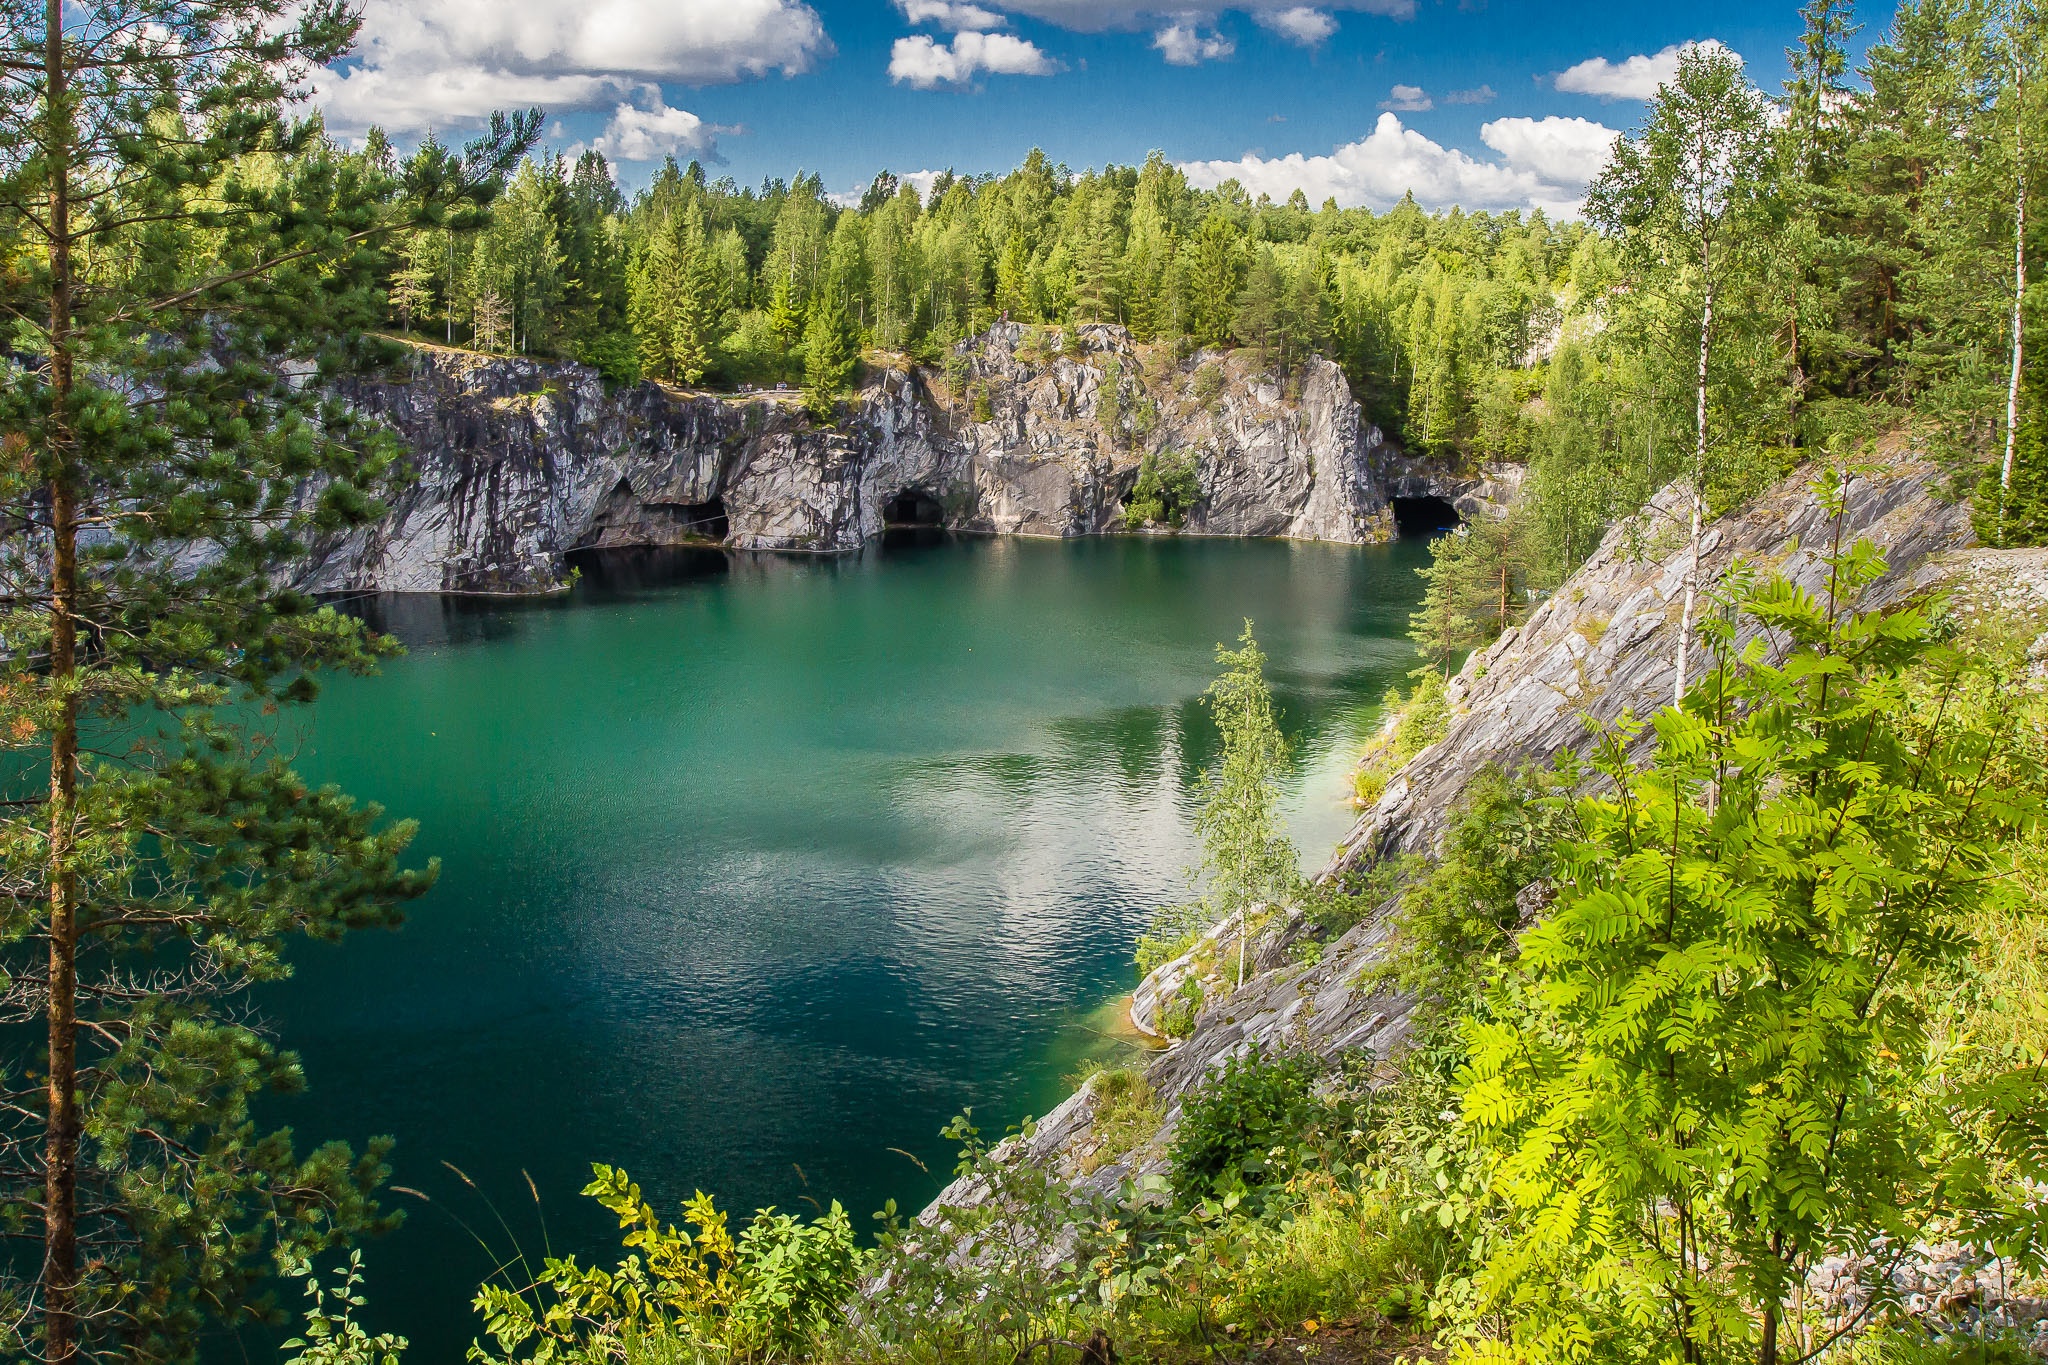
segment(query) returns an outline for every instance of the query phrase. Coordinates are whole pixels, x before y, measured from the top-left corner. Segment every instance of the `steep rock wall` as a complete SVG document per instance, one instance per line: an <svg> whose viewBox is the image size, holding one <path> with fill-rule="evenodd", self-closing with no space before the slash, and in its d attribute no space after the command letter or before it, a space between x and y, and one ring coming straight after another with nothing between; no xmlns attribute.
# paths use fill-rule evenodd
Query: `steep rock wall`
<svg viewBox="0 0 2048 1365"><path fill-rule="evenodd" d="M1670 699L1680 592L1689 555L1678 527L1683 500L1669 490L1640 517L1611 531L1591 560L1520 627L1469 658L1449 689L1454 715L1445 739L1416 755L1352 832L1324 876L1395 853L1430 853L1465 786L1487 764L1548 763L1591 742L1587 722L1610 722L1626 712L1647 717ZM1229 991L1213 978L1191 1035L1150 1057L1147 1077L1166 1105L1166 1121L1153 1139L1129 1154L1102 1153L1093 1127L1096 1097L1086 1085L1010 1146L1007 1155L1039 1162L1100 1193L1114 1192L1121 1180L1163 1172L1183 1098L1206 1077L1251 1047L1302 1049L1323 1056L1363 1048L1382 1061L1399 1056L1415 1003L1375 977L1389 950L1391 903L1304 963L1289 949L1309 932L1298 918L1275 927L1251 946L1253 968L1241 990ZM1847 488L1843 538L1869 537L1885 551L1888 572L1859 599L1864 608L1900 601L1965 570L2007 584L2019 577L2004 551L1993 569L1951 553L1972 543L1967 508L1943 500L1941 472L1925 461L1901 454L1882 473L1857 479ZM1824 589L1832 527L1805 471L1709 528L1703 560L1703 592L1710 592L1739 557L1783 572L1809 588ZM1156 1010L1199 959L1234 965L1237 931L1227 921L1185 957L1160 966L1138 987L1133 1022L1150 1031ZM979 1203L988 1191L966 1179L941 1192L934 1206ZM2048 572L2033 564L2045 591ZM1694 652L1695 676L1707 662Z"/></svg>
<svg viewBox="0 0 2048 1365"><path fill-rule="evenodd" d="M814 423L793 392L711 395L645 384L612 391L585 367L417 347L406 372L346 390L349 402L388 421L412 446L415 480L380 524L322 546L301 579L313 591L536 592L561 583L568 552L586 548L713 541L740 549L834 553L854 550L882 531L888 504L906 492L942 509L943 524L961 530L1062 537L1115 531L1146 453L1171 450L1193 456L1203 494L1184 525L1186 533L1369 542L1391 536L1390 489L1424 488L1454 497L1498 486L1404 458L1361 418L1339 368L1314 359L1284 383L1244 353L1204 353L1177 363L1135 345L1120 327L1088 326L1069 336L1004 323L960 350L946 375L907 368L874 374L832 425Z"/></svg>

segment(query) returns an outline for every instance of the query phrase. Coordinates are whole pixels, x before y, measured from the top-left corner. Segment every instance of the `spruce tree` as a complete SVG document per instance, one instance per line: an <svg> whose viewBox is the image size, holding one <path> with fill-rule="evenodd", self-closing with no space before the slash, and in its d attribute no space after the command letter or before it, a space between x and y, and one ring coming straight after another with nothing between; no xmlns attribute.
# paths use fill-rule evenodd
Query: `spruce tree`
<svg viewBox="0 0 2048 1365"><path fill-rule="evenodd" d="M538 130L538 113L504 121L458 159L431 143L395 177L377 161L339 153L293 108L307 71L347 51L358 21L337 1L0 0L0 302L12 327L1 394L0 731L13 752L0 781L0 964L8 1056L0 1084L0 1234L11 1240L0 1352L54 1362L191 1360L207 1322L234 1324L267 1311L262 1285L279 1255L308 1255L386 1220L374 1203L384 1146L299 1148L288 1131L261 1131L249 1112L254 1094L300 1084L298 1061L270 1044L243 1006L248 987L288 976L287 940L391 923L432 876L400 867L412 828L301 780L266 742L270 711L311 697L317 668L368 668L386 646L284 584L306 541L369 522L397 469L394 443L331 400L323 381L395 353L364 333L381 317L379 241L407 227L468 227Z"/></svg>
<svg viewBox="0 0 2048 1365"><path fill-rule="evenodd" d="M828 285L819 298L806 331L806 353L804 376L806 405L819 420L829 420L834 413L837 397L850 383L858 356L858 343L853 324L837 287Z"/></svg>

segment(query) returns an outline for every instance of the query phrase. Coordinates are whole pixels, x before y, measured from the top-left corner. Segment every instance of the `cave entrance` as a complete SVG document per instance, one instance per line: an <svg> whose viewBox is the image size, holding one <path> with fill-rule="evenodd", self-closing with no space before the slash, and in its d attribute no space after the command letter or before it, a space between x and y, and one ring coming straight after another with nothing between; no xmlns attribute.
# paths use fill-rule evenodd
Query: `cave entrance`
<svg viewBox="0 0 2048 1365"><path fill-rule="evenodd" d="M944 522L944 509L937 499L921 489L909 489L898 493L884 503L882 519L885 527L892 529L917 528L940 529Z"/></svg>
<svg viewBox="0 0 2048 1365"><path fill-rule="evenodd" d="M1397 496L1390 499L1397 531L1402 538L1428 538L1457 527L1462 520L1453 504L1443 497L1427 496Z"/></svg>
<svg viewBox="0 0 2048 1365"><path fill-rule="evenodd" d="M730 533L730 524L726 508L721 498L714 497L706 502L682 505L679 509L682 534L693 540L725 541Z"/></svg>

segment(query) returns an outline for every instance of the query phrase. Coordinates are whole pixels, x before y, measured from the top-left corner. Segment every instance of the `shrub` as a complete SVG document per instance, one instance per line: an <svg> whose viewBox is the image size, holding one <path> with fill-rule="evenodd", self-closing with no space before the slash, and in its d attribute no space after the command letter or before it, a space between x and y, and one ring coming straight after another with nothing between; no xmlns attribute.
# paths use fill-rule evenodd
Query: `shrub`
<svg viewBox="0 0 2048 1365"><path fill-rule="evenodd" d="M1188 512L1201 500L1202 492L1194 459L1191 455L1170 451L1147 452L1141 463L1138 479L1126 504L1124 518L1127 528L1135 530L1149 524L1165 524L1177 528L1182 525Z"/></svg>
<svg viewBox="0 0 2048 1365"><path fill-rule="evenodd" d="M1193 379L1193 391L1197 399L1206 406L1214 401L1224 388L1225 376L1220 364L1209 363L1198 367Z"/></svg>
<svg viewBox="0 0 2048 1365"><path fill-rule="evenodd" d="M1256 1047L1232 1060L1185 1099L1171 1154L1173 1189L1184 1203L1230 1190L1257 1190L1283 1176L1311 1123L1315 1106L1310 1092L1319 1071L1314 1060L1300 1053L1269 1057Z"/></svg>
<svg viewBox="0 0 2048 1365"><path fill-rule="evenodd" d="M2038 1211L2019 1208L2014 1188L2048 1173L2048 1110L2030 1065L1953 1086L1923 1000L1963 976L1981 915L2016 896L2005 846L2034 821L2033 803L1998 779L2004 728L1913 703L1915 671L1932 673L1944 698L1958 692L1968 665L1937 647L1927 616L1913 607L1863 613L1846 606L1884 571L1877 549L1865 541L1831 557L1825 593L1746 570L1730 576L1725 611L1702 618L1714 669L1655 722L1656 758L1640 766L1629 755L1632 724L1604 737L1597 768L1609 785L1575 803L1571 839L1557 847L1557 906L1519 939L1517 955L1466 1029L1472 1059L1463 1076L1463 1122L1485 1149L1492 1187L1514 1210L1513 1234L1497 1241L1478 1280L1488 1305L1514 1305L1513 1349L1531 1359L1556 1358L1548 1343L1642 1333L1659 1320L1680 1325L1657 1345L1711 1361L1763 1341L1755 1359L1773 1365L1779 1307L1807 1267L1830 1255L1939 1235L2023 1247L2038 1237ZM1748 624L1775 643L1742 646L1736 631Z"/></svg>
<svg viewBox="0 0 2048 1365"><path fill-rule="evenodd" d="M1181 982L1174 995L1160 1009L1157 1022L1161 1033L1170 1038L1185 1038L1191 1035L1205 999L1205 993L1199 981L1191 975Z"/></svg>
<svg viewBox="0 0 2048 1365"><path fill-rule="evenodd" d="M623 1170L597 1164L585 1193L619 1217L628 1254L613 1271L581 1266L573 1257L547 1259L537 1280L527 1285L484 1284L474 1301L499 1354L478 1344L470 1356L481 1365L553 1362L605 1356L619 1343L672 1343L683 1356L701 1353L691 1347L739 1355L784 1351L802 1345L824 1328L853 1287L858 1260L851 1223L840 1204L809 1224L771 1209L762 1210L736 1239L710 1197L700 1192L684 1204L685 1221L698 1231L664 1224Z"/></svg>
<svg viewBox="0 0 2048 1365"><path fill-rule="evenodd" d="M1137 943L1134 958L1141 976L1147 975L1160 966L1180 956L1194 946L1210 922L1210 911L1202 901L1164 906L1153 912L1150 924Z"/></svg>

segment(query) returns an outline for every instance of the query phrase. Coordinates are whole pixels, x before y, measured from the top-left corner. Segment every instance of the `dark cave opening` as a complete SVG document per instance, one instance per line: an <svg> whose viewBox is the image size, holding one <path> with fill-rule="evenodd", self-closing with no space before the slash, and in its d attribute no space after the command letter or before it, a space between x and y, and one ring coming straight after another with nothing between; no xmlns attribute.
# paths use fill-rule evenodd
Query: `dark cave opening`
<svg viewBox="0 0 2048 1365"><path fill-rule="evenodd" d="M941 528L944 523L944 509L937 499L921 489L907 489L896 494L885 502L883 508L883 524L890 528Z"/></svg>
<svg viewBox="0 0 2048 1365"><path fill-rule="evenodd" d="M726 508L721 498L715 497L706 502L684 505L679 509L683 533L692 538L723 542L730 533L730 525Z"/></svg>
<svg viewBox="0 0 2048 1365"><path fill-rule="evenodd" d="M1455 528L1462 522L1457 510L1449 500L1435 496L1395 496L1391 501L1397 532L1403 538L1430 537Z"/></svg>

